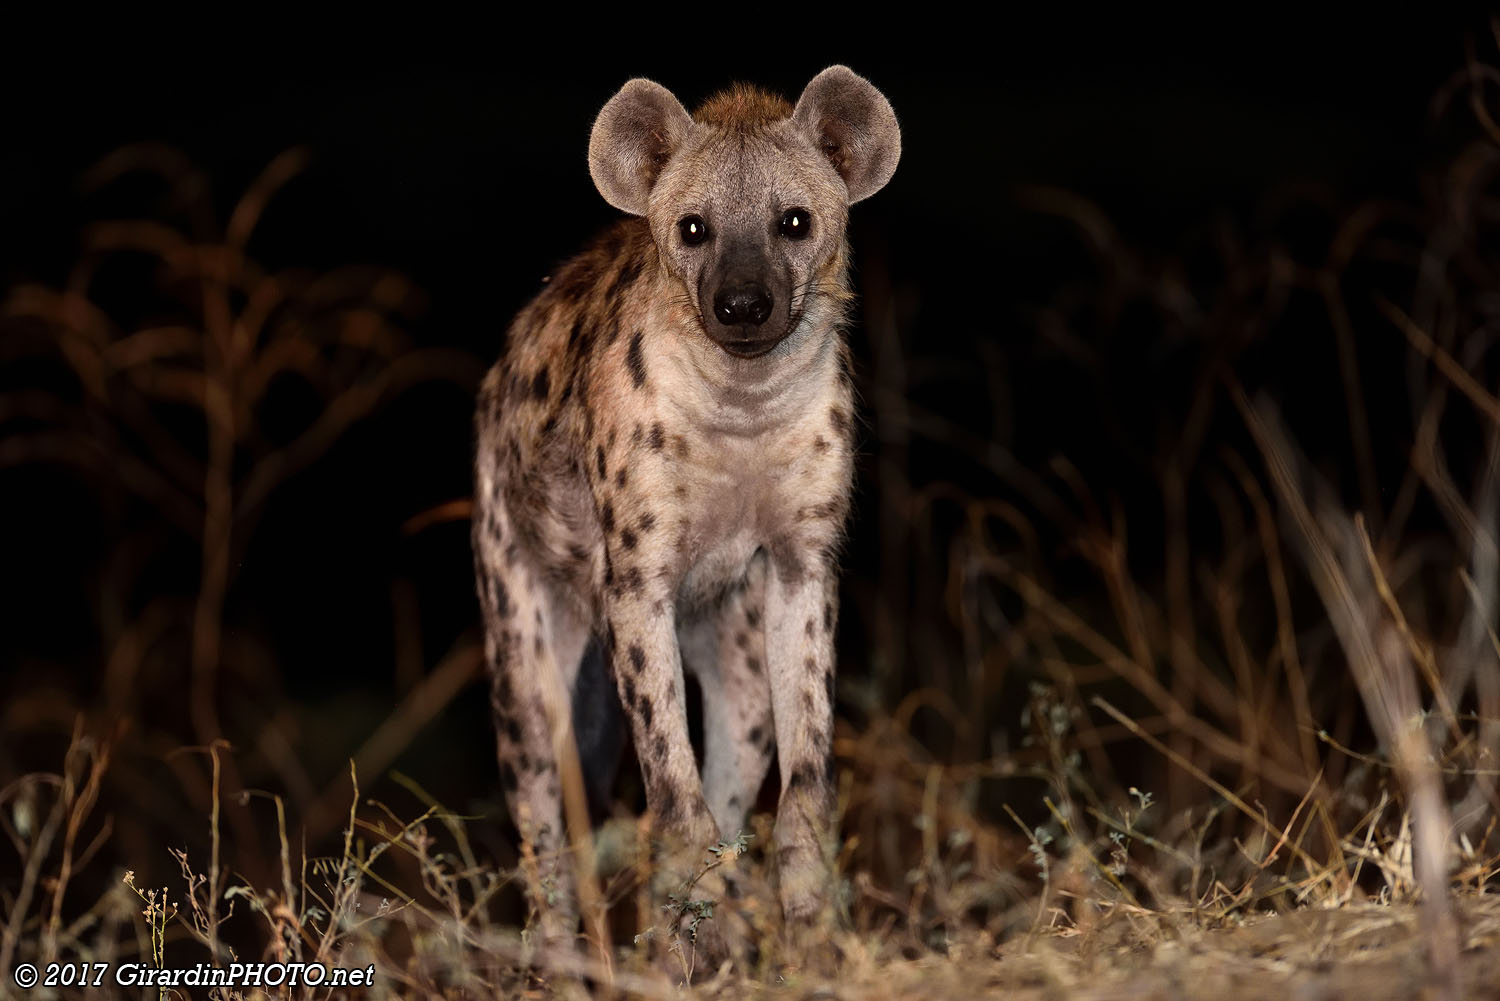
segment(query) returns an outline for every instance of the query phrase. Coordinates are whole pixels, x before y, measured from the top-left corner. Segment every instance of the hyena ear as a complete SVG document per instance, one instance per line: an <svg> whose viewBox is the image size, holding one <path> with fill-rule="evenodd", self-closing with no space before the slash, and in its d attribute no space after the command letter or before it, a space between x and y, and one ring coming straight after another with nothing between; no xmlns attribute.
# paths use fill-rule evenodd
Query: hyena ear
<svg viewBox="0 0 1500 1001"><path fill-rule="evenodd" d="M894 173L901 151L900 130L891 104L872 84L843 65L835 65L821 72L810 82L797 102L793 119L819 146L846 184L850 204L874 194L883 187Z"/></svg>
<svg viewBox="0 0 1500 1001"><path fill-rule="evenodd" d="M664 165L692 127L692 119L679 101L664 87L648 79L637 78L629 81L602 109L593 125L588 154L590 173L598 189L608 203L626 213L645 216L650 192Z"/></svg>

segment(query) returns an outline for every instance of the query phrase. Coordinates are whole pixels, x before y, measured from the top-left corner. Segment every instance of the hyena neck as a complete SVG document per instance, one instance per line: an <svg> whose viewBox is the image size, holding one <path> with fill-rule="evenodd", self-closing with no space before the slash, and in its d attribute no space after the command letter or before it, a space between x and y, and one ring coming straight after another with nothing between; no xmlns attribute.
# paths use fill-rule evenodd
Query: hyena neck
<svg viewBox="0 0 1500 1001"><path fill-rule="evenodd" d="M709 339L691 312L680 308L653 309L651 353L659 355L669 379L667 397L683 417L702 432L754 437L797 423L798 419L835 401L845 383L846 354L841 304L819 298L807 303L795 328L780 344L763 356L750 359L734 357ZM672 292L654 297L657 303L672 302ZM663 274L662 282L673 281Z"/></svg>

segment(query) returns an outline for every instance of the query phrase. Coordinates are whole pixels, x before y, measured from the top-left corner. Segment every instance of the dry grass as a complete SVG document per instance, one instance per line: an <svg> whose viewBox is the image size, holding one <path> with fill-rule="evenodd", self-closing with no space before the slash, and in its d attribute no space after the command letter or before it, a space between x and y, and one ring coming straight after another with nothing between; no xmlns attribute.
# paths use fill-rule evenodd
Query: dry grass
<svg viewBox="0 0 1500 1001"><path fill-rule="evenodd" d="M1186 408L1152 460L1162 548L1144 571L1121 504L1064 457L1039 470L919 403L925 359L905 354L878 256L864 268L880 549L873 636L880 660L841 687L836 913L819 935L789 935L776 913L767 816L736 843L705 847L705 868L733 868L745 890L736 900L651 899L649 854L630 819L596 831L598 896L588 949L542 949L530 932L547 897L527 845L503 857L485 847L497 818L461 816L403 777L394 806L360 793L478 673L472 637L431 668L416 667L403 703L351 753L348 779L317 786L278 729L226 733L226 677L277 673L275 663L238 664L224 641L224 593L270 493L401 387L438 378L469 385L474 360L410 347L399 320L411 291L389 274L267 275L245 251L268 196L296 170L296 153L275 161L218 232L199 215L183 231L152 221L100 225L66 289L14 289L4 311L19 340L72 372L77 399L23 391L0 396L0 462L73 464L146 500L199 557L192 594L159 596L106 624L102 692L83 714L52 696L5 706L6 741L50 740L75 717L56 772L5 776L0 815L18 875L0 881L0 971L22 963L133 961L164 969L263 960L377 968L369 998L554 996L892 998L1500 997L1500 637L1500 397L1496 397L1492 178L1500 164L1500 139L1487 112L1500 72L1474 63L1438 103L1466 94L1479 131L1419 207L1366 206L1346 214L1316 261L1277 243L1219 234L1223 281L1195 288L1181 263L1134 253L1093 207L1060 192L1026 192L1032 206L1078 227L1098 269L1034 313L1037 329L1092 365L1090 335L1143 302L1167 331L1201 349ZM1332 342L1348 421L1349 483L1339 484L1305 449L1271 394L1244 383L1239 360L1276 328L1295 298L1318 305L1305 329ZM1409 369L1410 445L1396 490L1381 491L1383 445L1372 431L1360 357L1381 342ZM124 331L90 293L100 257L123 250L153 258L178 320ZM183 652L191 734L173 735L142 723L149 656L176 619L191 622ZM325 400L317 418L286 441L265 441L256 410L276 374L293 373ZM989 496L909 479L911 448L939 442L1003 485ZM662 947L670 930L718 921L744 949L721 970ZM203 180L164 150L129 150L100 167L100 181L141 166L160 172L191 202ZM149 887L119 865L160 874L163 856L142 818L166 800L185 805L164 819L200 850L171 849L171 879ZM925 628L950 638L928 662L902 664ZM410 530L467 514L458 501L413 519ZM1015 722L993 708L1018 690L1028 693ZM178 799L169 800L144 760L163 762ZM194 413L200 430L186 435L168 408ZM329 997L328 989L296 988L269 996ZM106 996L74 986L35 996Z"/></svg>

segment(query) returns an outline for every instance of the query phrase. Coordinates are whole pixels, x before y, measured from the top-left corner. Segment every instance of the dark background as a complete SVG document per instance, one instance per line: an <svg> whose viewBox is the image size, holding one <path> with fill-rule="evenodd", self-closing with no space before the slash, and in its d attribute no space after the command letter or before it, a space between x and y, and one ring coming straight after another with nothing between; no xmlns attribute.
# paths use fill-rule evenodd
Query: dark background
<svg viewBox="0 0 1500 1001"><path fill-rule="evenodd" d="M1062 13L976 26L938 19L863 39L839 23L684 24L584 42L571 30L461 23L396 26L378 42L349 34L237 28L188 42L99 31L90 37L5 34L0 162L0 287L64 280L84 224L152 204L137 192L86 193L78 179L99 158L122 144L150 139L180 148L208 174L222 215L271 157L296 144L311 151L311 166L276 197L250 247L268 267L322 268L364 261L406 274L426 297L410 328L414 344L463 348L485 365L497 354L507 322L549 269L615 214L591 187L584 156L592 115L629 76L652 76L690 106L737 78L795 95L819 68L843 61L884 90L903 125L904 158L890 186L852 212L856 283L895 317L910 398L968 440L997 442L1028 469L1064 453L1103 494L1149 509L1162 432L1180 422L1204 342L1115 317L1082 354L1041 332L1036 313L1090 267L1073 228L1028 209L1028 185L1069 190L1094 203L1144 262L1172 255L1188 268L1221 229L1319 252L1335 219L1370 197L1419 200L1424 172L1454 149L1450 126L1432 115L1433 96L1464 65L1466 45L1494 48L1483 16L1428 8L1396 16L1319 14L1107 19ZM448 384L404 393L276 495L234 580L226 615L229 631L258 645L281 670L257 692L266 704L230 707L247 724L290 703L303 721L300 753L318 785L330 779L397 698L393 587L415 595L423 663L431 665L477 626L465 523L446 523L410 535L404 522L469 490L469 394ZM153 511L98 494L95 482L66 471L27 465L0 469L0 694L55 687L69 704L92 705L102 668L100 591L123 540L153 531ZM903 650L878 650L884 613L882 500L893 479L872 423L851 539L841 638L845 711L881 656L885 698L927 682L959 645L912 558L896 619L909 624ZM1331 350L1293 328L1239 359L1242 378L1285 399L1310 450L1341 469L1343 398L1328 390ZM472 685L397 764L456 802L493 796L496 776L482 689ZM917 438L903 454L902 484L952 483L977 495L1016 497L1002 477L943 441ZM142 587L191 592L196 564L182 553L155 561ZM8 368L0 388L67 381L51 368ZM865 396L873 392L866 313L852 331ZM1148 577L1160 515L1130 522ZM1299 192L1321 210L1288 220L1270 209L1285 192ZM1400 376L1375 347L1366 367L1375 387ZM29 748L10 745L0 774L40 765ZM1391 360L1404 348L1387 329Z"/></svg>

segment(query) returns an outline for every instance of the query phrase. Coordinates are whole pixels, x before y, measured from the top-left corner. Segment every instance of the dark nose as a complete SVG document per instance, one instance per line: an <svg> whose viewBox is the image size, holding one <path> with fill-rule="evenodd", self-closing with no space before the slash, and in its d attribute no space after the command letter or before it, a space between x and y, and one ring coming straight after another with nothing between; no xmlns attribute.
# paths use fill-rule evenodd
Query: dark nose
<svg viewBox="0 0 1500 1001"><path fill-rule="evenodd" d="M717 319L726 326L747 324L762 325L772 312L773 298L763 285L752 282L721 288L714 297L714 312Z"/></svg>

